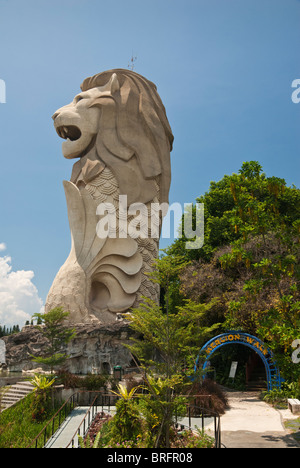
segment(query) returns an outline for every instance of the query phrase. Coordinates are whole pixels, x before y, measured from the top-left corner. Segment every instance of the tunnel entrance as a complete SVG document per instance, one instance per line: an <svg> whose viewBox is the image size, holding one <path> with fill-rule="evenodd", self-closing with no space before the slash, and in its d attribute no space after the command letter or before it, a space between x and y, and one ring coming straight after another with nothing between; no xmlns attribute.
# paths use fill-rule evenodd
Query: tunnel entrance
<svg viewBox="0 0 300 468"><path fill-rule="evenodd" d="M248 348L252 351L249 355L246 361L246 366L245 370L246 374L246 382L250 385L251 380L258 377L258 382L264 383L262 379L265 377L265 379L267 390L271 390L275 388L280 389L281 387L282 380L279 369L276 363L272 352L259 338L240 331L231 331L217 336L207 342L201 349L196 361L195 368L195 372L202 366L203 370L210 368L212 358L215 352L226 346L241 345ZM259 374L255 376L255 368ZM265 376L263 373L263 367L265 371ZM235 363L239 361L231 361Z"/></svg>

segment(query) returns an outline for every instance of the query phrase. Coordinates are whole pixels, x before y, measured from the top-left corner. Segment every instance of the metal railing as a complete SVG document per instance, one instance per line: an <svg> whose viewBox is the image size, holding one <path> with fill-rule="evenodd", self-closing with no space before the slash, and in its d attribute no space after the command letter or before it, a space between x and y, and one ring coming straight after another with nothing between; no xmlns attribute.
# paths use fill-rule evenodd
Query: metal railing
<svg viewBox="0 0 300 468"><path fill-rule="evenodd" d="M192 418L201 419L201 429L203 433L205 430L205 418L213 419L214 434L215 444L214 448L219 449L221 448L221 422L220 415L212 410L207 408L203 408L195 405L188 405L187 408L188 426L180 423L176 416L176 424L184 428L184 427L191 431L195 430L194 429L192 423Z"/></svg>
<svg viewBox="0 0 300 468"><path fill-rule="evenodd" d="M98 393L94 398L90 406L80 424L66 448L70 447L74 448L76 440L78 436L83 438L81 439L85 439L92 423L99 411L97 411L101 409L102 413L105 411L110 412L112 406L115 406L116 401L120 398L116 395ZM76 448L80 448L79 440ZM92 394L97 392L87 392Z"/></svg>
<svg viewBox="0 0 300 468"><path fill-rule="evenodd" d="M54 434L71 411L77 406L78 398L78 393L74 393L59 409L42 430L30 444L25 448L42 448L38 445L45 447L47 440L54 435ZM40 442L42 439L42 443Z"/></svg>
<svg viewBox="0 0 300 468"><path fill-rule="evenodd" d="M83 395L89 394L89 407L79 426L70 441L66 447L79 448L80 446L78 439L78 435L84 440L95 417L100 411L103 413L110 413L112 407L115 407L116 403L120 398L116 395L93 391L93 392L82 391L73 394L61 407L38 435L30 444L27 448L31 448L33 445L37 448L42 437L43 443L42 447L45 447L47 440L51 438L71 411L77 406L80 399ZM207 408L202 408L195 405L187 405L186 416L188 419L188 426L181 423L176 414L175 417L176 424L183 429L193 431L192 422L193 418L201 419L200 424L203 432L205 429L205 419L209 418L213 420L214 434L215 443L214 448L221 448L221 428L220 415L212 410ZM201 397L208 397L211 395L201 395ZM193 395L194 398L199 395ZM136 395L137 399L140 396ZM75 446L77 440L77 447Z"/></svg>
<svg viewBox="0 0 300 468"><path fill-rule="evenodd" d="M116 405L116 401L120 399L118 396L109 394L97 394L94 398L90 406L68 445L66 448L70 447L74 448L79 435L84 440L95 417L101 410L102 414L106 412L111 413L111 407ZM181 424L178 420L177 414L175 417L176 424L188 431L194 431L192 419L195 418L200 419L200 428L204 433L205 429L205 419L212 419L213 425L214 440L215 440L214 448L221 449L221 424L220 415L212 410L207 408L203 408L195 405L187 405L186 416L188 419L188 425ZM193 395L193 397L198 397L207 398L211 395ZM81 448L79 442L77 444L77 448ZM138 394L135 398L139 398ZM89 393L95 393L94 391Z"/></svg>

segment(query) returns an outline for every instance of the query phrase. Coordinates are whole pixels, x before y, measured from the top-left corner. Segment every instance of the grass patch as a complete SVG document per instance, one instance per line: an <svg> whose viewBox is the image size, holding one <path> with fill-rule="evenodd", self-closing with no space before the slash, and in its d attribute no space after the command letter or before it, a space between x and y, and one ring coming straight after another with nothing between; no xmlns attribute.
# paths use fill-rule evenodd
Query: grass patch
<svg viewBox="0 0 300 468"><path fill-rule="evenodd" d="M289 420L285 421L285 426L293 435L296 441L300 442L300 417L298 418L293 420Z"/></svg>
<svg viewBox="0 0 300 468"><path fill-rule="evenodd" d="M46 420L42 422L37 422L32 420L32 410L31 406L34 395L29 395L12 407L6 410L0 414L0 448L26 448L45 426L50 419L54 416L59 407L57 406L49 414ZM43 447L43 438L40 439L39 447ZM56 422L56 426L58 426L58 422Z"/></svg>

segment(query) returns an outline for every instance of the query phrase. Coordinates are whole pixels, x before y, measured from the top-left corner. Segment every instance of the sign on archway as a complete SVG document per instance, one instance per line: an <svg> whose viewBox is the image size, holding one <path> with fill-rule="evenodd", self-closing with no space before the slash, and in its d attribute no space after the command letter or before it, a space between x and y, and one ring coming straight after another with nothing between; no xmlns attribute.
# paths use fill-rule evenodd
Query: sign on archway
<svg viewBox="0 0 300 468"><path fill-rule="evenodd" d="M232 344L238 344L246 346L252 349L259 355L263 362L266 370L268 391L277 388L281 388L281 384L283 380L280 375L279 369L274 359L272 351L258 338L249 334L237 331L231 331L215 337L206 343L202 348L196 362L195 371L198 369L201 358L204 358L203 371L208 367L210 359L214 352L224 346Z"/></svg>

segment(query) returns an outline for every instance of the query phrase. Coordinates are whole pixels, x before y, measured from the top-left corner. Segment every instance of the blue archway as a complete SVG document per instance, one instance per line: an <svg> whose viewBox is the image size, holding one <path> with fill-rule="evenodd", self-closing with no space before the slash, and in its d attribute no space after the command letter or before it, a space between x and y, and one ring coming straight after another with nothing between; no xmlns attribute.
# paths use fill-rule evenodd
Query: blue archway
<svg viewBox="0 0 300 468"><path fill-rule="evenodd" d="M280 389L283 381L281 377L279 369L276 363L272 352L259 338L243 332L235 331L229 331L229 332L216 336L207 342L202 348L196 362L194 370L196 372L199 367L200 360L203 356L204 362L203 367L203 371L208 367L209 361L213 353L224 346L232 344L240 344L248 347L255 351L259 355L263 362L266 370L268 391L275 388Z"/></svg>

